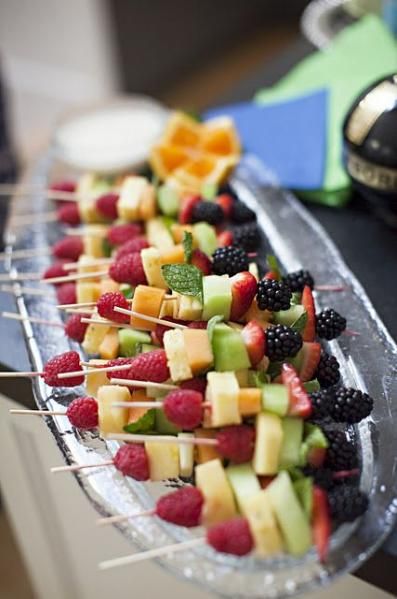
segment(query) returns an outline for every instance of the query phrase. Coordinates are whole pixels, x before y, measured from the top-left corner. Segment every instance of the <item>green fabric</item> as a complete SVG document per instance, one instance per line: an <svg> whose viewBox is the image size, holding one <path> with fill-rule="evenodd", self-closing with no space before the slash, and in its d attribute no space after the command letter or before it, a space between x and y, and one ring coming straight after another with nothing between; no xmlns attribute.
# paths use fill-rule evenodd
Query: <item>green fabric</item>
<svg viewBox="0 0 397 599"><path fill-rule="evenodd" d="M312 198L333 205L340 205L346 201L346 190L349 186L349 181L342 164L342 126L345 115L353 102L362 90L376 80L397 70L397 43L381 20L376 15L369 15L341 32L325 50L316 52L305 59L277 84L269 89L259 90L254 99L263 104L272 103L309 93L320 88L328 88L329 92L327 150L326 169L323 190L318 194L311 192Z"/></svg>

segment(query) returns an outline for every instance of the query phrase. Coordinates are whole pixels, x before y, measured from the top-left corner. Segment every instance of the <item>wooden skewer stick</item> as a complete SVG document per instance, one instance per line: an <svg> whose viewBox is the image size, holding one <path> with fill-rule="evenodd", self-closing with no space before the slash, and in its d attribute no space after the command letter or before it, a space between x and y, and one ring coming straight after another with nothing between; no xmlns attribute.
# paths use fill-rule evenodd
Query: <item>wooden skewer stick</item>
<svg viewBox="0 0 397 599"><path fill-rule="evenodd" d="M317 285L313 288L317 291L321 291L319 292L325 291L338 292L342 292L347 290L347 287L342 285L334 285L330 284L328 285Z"/></svg>
<svg viewBox="0 0 397 599"><path fill-rule="evenodd" d="M111 366L96 368L89 368L85 370L71 371L73 372L66 372L58 374L58 378L63 379L72 377L77 376L88 375L97 373L102 372L110 372L127 370L131 368L133 364L123 364L119 365ZM81 365L89 365L89 363L85 362L81 362Z"/></svg>
<svg viewBox="0 0 397 599"><path fill-rule="evenodd" d="M217 446L219 440L211 438L187 437L177 437L170 435L149 435L141 434L119 433L109 433L104 436L105 439L129 442L138 443L142 443L154 441L155 443L190 445Z"/></svg>
<svg viewBox="0 0 397 599"><path fill-rule="evenodd" d="M10 409L9 412L10 414L21 415L26 415L49 416L64 416L66 415L66 411L62 411L40 410L18 409Z"/></svg>
<svg viewBox="0 0 397 599"><path fill-rule="evenodd" d="M123 323L119 323L112 321L104 319L96 318L88 318L82 317L81 320L82 323L91 324L105 325L109 327L116 328L120 328L136 330L136 327L133 326L127 323L125 324Z"/></svg>
<svg viewBox="0 0 397 599"><path fill-rule="evenodd" d="M46 290L27 287L16 285L15 286L11 285L0 285L0 292L10 293L16 295L20 295L24 294L29 295L46 296L48 292Z"/></svg>
<svg viewBox="0 0 397 599"><path fill-rule="evenodd" d="M103 229L104 230L94 230L96 229L91 230L85 226L85 228L81 227L77 228L73 227L69 227L64 230L64 234L68 236L78 236L104 238L106 237L107 230Z"/></svg>
<svg viewBox="0 0 397 599"><path fill-rule="evenodd" d="M190 540L173 544L163 547L151 549L146 551L104 561L99 563L97 567L101 570L104 570L140 562L155 558L169 555L174 553L188 550L206 544L206 537L201 537Z"/></svg>
<svg viewBox="0 0 397 599"><path fill-rule="evenodd" d="M128 379L112 378L110 381L111 384L138 387L143 387L141 388L150 387L161 390L170 391L180 388L176 385L165 383L161 383L146 381L140 381ZM147 401L143 407L147 407ZM160 408L162 405L160 401ZM158 401L154 403L159 403ZM85 365L86 363L81 364Z"/></svg>
<svg viewBox="0 0 397 599"><path fill-rule="evenodd" d="M101 278L109 275L108 270L104 271L95 272L87 273L74 273L76 274L62 276L43 279L42 278L41 283L47 284L51 284L68 282L72 282L78 280L94 278Z"/></svg>
<svg viewBox="0 0 397 599"><path fill-rule="evenodd" d="M100 518L95 521L98 526L103 526L117 523L122 522L126 520L141 517L146 517L155 515L156 511L155 509L148 509L148 510L132 514L121 515L117 515L113 516Z"/></svg>
<svg viewBox="0 0 397 599"><path fill-rule="evenodd" d="M98 258L96 259L94 258L89 261L85 262L83 266L88 267L103 266L111 264L115 261L111 258ZM82 265L77 261L78 262L74 262L68 263L63 265L63 270L68 271L74 270L78 268L78 267Z"/></svg>
<svg viewBox="0 0 397 599"><path fill-rule="evenodd" d="M79 202L79 197L73 192L60 191L48 189L43 189L39 187L29 186L24 186L17 184L0 184L0 196L6 196L10 195L17 196L26 196L35 193L39 193L48 199L58 201L72 201Z"/></svg>
<svg viewBox="0 0 397 599"><path fill-rule="evenodd" d="M85 302L77 303L65 304L61 304L56 306L58 309L65 310L72 308L74 308L95 307L97 304L96 300L92 302ZM164 297L163 301L173 301L178 299L176 295L167 295L167 293ZM127 298L127 302L132 303L133 299Z"/></svg>
<svg viewBox="0 0 397 599"><path fill-rule="evenodd" d="M150 322L164 325L171 328L175 328L184 329L189 328L186 326L179 323L175 323L165 320L147 315L134 311L124 309L116 306L114 310L120 313L135 317Z"/></svg>
<svg viewBox="0 0 397 599"><path fill-rule="evenodd" d="M30 214L16 215L10 218L9 225L12 227L16 227L23 226L31 224L40 223L57 222L57 211L52 211L44 214Z"/></svg>
<svg viewBox="0 0 397 599"><path fill-rule="evenodd" d="M64 466L56 467L52 467L51 470L52 473L67 472L72 472L79 471L85 469L103 467L112 466L114 465L113 460L110 460L97 463L80 465L79 464Z"/></svg>
<svg viewBox="0 0 397 599"><path fill-rule="evenodd" d="M68 308L63 311L66 313L86 315L87 317L87 314L96 314L95 310L93 309L85 308L87 309L73 308Z"/></svg>
<svg viewBox="0 0 397 599"><path fill-rule="evenodd" d="M55 327L64 328L64 325L61 323L52 321L45 319L35 317L27 316L26 317L20 314L5 311L1 313L2 317L19 321L27 321L31 323L40 324Z"/></svg>
<svg viewBox="0 0 397 599"><path fill-rule="evenodd" d="M11 260L20 259L24 259L32 257L43 256L51 254L51 247L43 247L39 248L29 249L5 251L0 253L0 260L13 259Z"/></svg>
<svg viewBox="0 0 397 599"><path fill-rule="evenodd" d="M24 371L20 372L6 371L4 372L0 372L0 378L32 378L43 375L43 373L41 372Z"/></svg>
<svg viewBox="0 0 397 599"><path fill-rule="evenodd" d="M131 407L132 408L136 407L137 408L144 408L163 409L165 404L161 401L133 401L131 402L117 402L111 403L112 407L121 408ZM206 408L211 407L210 402L203 402L201 407ZM112 379L111 382L112 383L121 379ZM113 384L118 384L117 382Z"/></svg>
<svg viewBox="0 0 397 599"><path fill-rule="evenodd" d="M10 275L9 273L1 274L0 277L0 281L4 281L9 282L13 281L17 282L22 281L40 281L42 278L42 273L36 273L32 272L30 273L17 273L14 275Z"/></svg>

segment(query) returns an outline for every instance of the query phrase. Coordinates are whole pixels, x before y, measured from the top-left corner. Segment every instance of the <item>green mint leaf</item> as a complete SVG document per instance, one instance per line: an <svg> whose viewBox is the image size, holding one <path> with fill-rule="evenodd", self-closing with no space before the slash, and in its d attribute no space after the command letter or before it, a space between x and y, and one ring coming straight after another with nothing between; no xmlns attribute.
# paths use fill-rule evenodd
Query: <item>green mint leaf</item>
<svg viewBox="0 0 397 599"><path fill-rule="evenodd" d="M304 388L307 393L312 393L320 390L320 385L317 379L316 378L306 382L303 384Z"/></svg>
<svg viewBox="0 0 397 599"><path fill-rule="evenodd" d="M307 323L307 312L304 312L291 326L292 329L300 333L302 333Z"/></svg>
<svg viewBox="0 0 397 599"><path fill-rule="evenodd" d="M105 237L102 241L102 249L104 257L110 257L112 252L112 247L106 238Z"/></svg>
<svg viewBox="0 0 397 599"><path fill-rule="evenodd" d="M167 264L162 266L162 274L169 288L184 295L197 296L202 302L202 297L203 293L202 288L202 282L203 276L201 270L190 264Z"/></svg>
<svg viewBox="0 0 397 599"><path fill-rule="evenodd" d="M192 253L193 237L191 233L187 231L184 231L183 241L182 241L186 263L191 263Z"/></svg>
<svg viewBox="0 0 397 599"><path fill-rule="evenodd" d="M132 299L134 295L135 288L130 285L126 284L121 284L120 287L120 291L124 296L127 299Z"/></svg>
<svg viewBox="0 0 397 599"><path fill-rule="evenodd" d="M294 292L292 293L291 302L291 306L294 305L298 305L302 303L301 300L301 295L303 295L299 292Z"/></svg>
<svg viewBox="0 0 397 599"><path fill-rule="evenodd" d="M207 327L207 331L210 342L211 344L212 340L214 331L216 325L223 321L223 316L219 315L214 315L208 322Z"/></svg>
<svg viewBox="0 0 397 599"><path fill-rule="evenodd" d="M274 255L268 254L266 256L266 261L269 268L269 269L277 275L280 280L281 277L281 273L279 264L277 259Z"/></svg>
<svg viewBox="0 0 397 599"><path fill-rule="evenodd" d="M143 433L154 430L155 420L155 409L150 409L145 413L136 421L128 424L124 426L124 431L128 433Z"/></svg>

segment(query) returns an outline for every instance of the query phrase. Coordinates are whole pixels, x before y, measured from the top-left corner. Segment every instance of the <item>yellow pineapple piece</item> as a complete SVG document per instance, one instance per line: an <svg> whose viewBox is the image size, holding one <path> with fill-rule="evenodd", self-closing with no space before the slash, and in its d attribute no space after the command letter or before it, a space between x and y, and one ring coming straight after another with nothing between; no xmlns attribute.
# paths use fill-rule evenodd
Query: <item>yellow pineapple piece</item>
<svg viewBox="0 0 397 599"><path fill-rule="evenodd" d="M111 433L118 433L123 432L124 427L127 423L128 419L129 409L125 408L112 407L112 404L116 402L127 402L131 400L130 392L126 387L115 385L107 385L99 388L97 393L99 426L101 435L105 435Z"/></svg>
<svg viewBox="0 0 397 599"><path fill-rule="evenodd" d="M179 444L179 472L180 476L185 477L191 477L193 473L194 463L194 444ZM194 433L178 433L178 438L194 438Z"/></svg>
<svg viewBox="0 0 397 599"><path fill-rule="evenodd" d="M183 240L185 231L191 233L193 237L193 247L196 248L198 244L194 234L194 229L192 225L185 225L173 223L170 228L171 234L176 244L181 244Z"/></svg>
<svg viewBox="0 0 397 599"><path fill-rule="evenodd" d="M176 300L163 301L160 312L159 317L160 318L170 317L176 319L178 318L179 302L181 297L179 293L172 291L171 295L176 297Z"/></svg>
<svg viewBox="0 0 397 599"><path fill-rule="evenodd" d="M99 299L100 293L100 284L94 281L78 280L76 283L76 293L77 303L95 302Z"/></svg>
<svg viewBox="0 0 397 599"><path fill-rule="evenodd" d="M178 309L177 318L181 320L199 320L201 319L203 307L201 302L197 297L180 294L179 298L180 298Z"/></svg>
<svg viewBox="0 0 397 599"><path fill-rule="evenodd" d="M111 327L105 324L90 323L87 328L85 333L84 340L82 346L85 352L89 354L95 354L99 353L100 346ZM95 319L102 320L99 316L95 314Z"/></svg>
<svg viewBox="0 0 397 599"><path fill-rule="evenodd" d="M99 388L109 384L109 380L106 372L96 372L92 374L86 376L86 388L88 396L97 397L97 393ZM89 361L90 367L97 369L98 368L106 364L107 360L99 359L91 359Z"/></svg>
<svg viewBox="0 0 397 599"><path fill-rule="evenodd" d="M141 210L141 205L143 206L146 201L150 202L150 198L155 192L153 187L146 178L138 176L130 176L125 178L121 188L118 204L117 203L118 214L120 218L126 221L133 221L138 220L142 217Z"/></svg>
<svg viewBox="0 0 397 599"><path fill-rule="evenodd" d="M167 289L168 287L163 277L161 269L162 264L160 250L154 247L146 248L141 250L141 256L143 268L147 281L150 286L157 287L163 289Z"/></svg>
<svg viewBox="0 0 397 599"><path fill-rule="evenodd" d="M161 443L153 441L145 442L145 448L149 463L150 480L154 481L158 481L170 478L177 478L179 475L179 448L177 443Z"/></svg>
<svg viewBox="0 0 397 599"><path fill-rule="evenodd" d="M173 237L161 218L155 218L146 222L146 233L149 245L153 246L163 252L174 249L174 245Z"/></svg>
<svg viewBox="0 0 397 599"><path fill-rule="evenodd" d="M135 290L131 306L131 310L139 313L158 318L165 295L165 290L159 288L142 285L138 285ZM131 316L130 324L135 328L143 330L152 331L156 329L156 324L139 318L134 316Z"/></svg>
<svg viewBox="0 0 397 599"><path fill-rule="evenodd" d="M83 238L84 254L92 258L100 258L104 257L103 245L103 241L106 235L108 227L104 225L88 225L85 232Z"/></svg>
<svg viewBox="0 0 397 599"><path fill-rule="evenodd" d="M148 187L143 195L139 204L139 220L147 221L155 217L157 213L157 204L155 190L152 184Z"/></svg>
<svg viewBox="0 0 397 599"><path fill-rule="evenodd" d="M203 494L205 500L204 504L202 521L205 526L209 526L233 518L237 513L236 507L232 490L221 462L218 458L213 460L196 466L195 472L196 480L196 485Z"/></svg>
<svg viewBox="0 0 397 599"><path fill-rule="evenodd" d="M109 278L104 278L100 280L99 284L100 292L100 296L106 293L111 292L115 292L119 291L120 287L120 285L116 282Z"/></svg>
<svg viewBox="0 0 397 599"><path fill-rule="evenodd" d="M168 366L171 374L171 379L176 382L190 379L193 375L188 359L185 345L183 331L180 329L173 329L165 332L163 339L164 348L166 353Z"/></svg>
<svg viewBox="0 0 397 599"><path fill-rule="evenodd" d="M99 353L101 357L105 360L110 360L114 359L118 356L119 348L119 339L118 332L116 328L112 328L105 334L104 338L99 347Z"/></svg>
<svg viewBox="0 0 397 599"><path fill-rule="evenodd" d="M208 372L207 379L206 400L211 403L211 418L212 426L217 427L228 425L237 424L241 423L241 416L239 410L239 387L237 379L234 372Z"/></svg>
<svg viewBox="0 0 397 599"><path fill-rule="evenodd" d="M256 434L255 447L253 461L253 467L256 473L260 475L272 475L277 473L279 465L279 459L283 438L283 430L281 420L279 417L273 414L260 412L256 417Z"/></svg>
<svg viewBox="0 0 397 599"><path fill-rule="evenodd" d="M245 514L248 520L251 532L253 536L256 553L262 557L269 557L281 552L283 548L282 538L273 512L272 504L270 500L267 490L261 490L254 495L245 499Z"/></svg>
<svg viewBox="0 0 397 599"><path fill-rule="evenodd" d="M195 376L209 369L212 364L214 359L211 345L207 331L200 329L184 329L183 331L184 343L187 355L187 359L193 375Z"/></svg>

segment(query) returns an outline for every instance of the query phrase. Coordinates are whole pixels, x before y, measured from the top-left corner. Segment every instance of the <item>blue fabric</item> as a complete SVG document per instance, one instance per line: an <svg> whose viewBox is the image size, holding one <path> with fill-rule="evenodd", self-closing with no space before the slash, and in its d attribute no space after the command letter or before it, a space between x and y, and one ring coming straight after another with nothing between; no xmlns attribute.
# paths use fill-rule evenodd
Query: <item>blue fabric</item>
<svg viewBox="0 0 397 599"><path fill-rule="evenodd" d="M299 190L318 189L322 187L325 171L327 140L327 109L328 93L326 89L297 98L267 105L260 105L250 102L229 105L208 110L203 116L205 120L223 115L231 117L234 121L240 136L244 152L255 155L273 172L282 186Z"/></svg>

